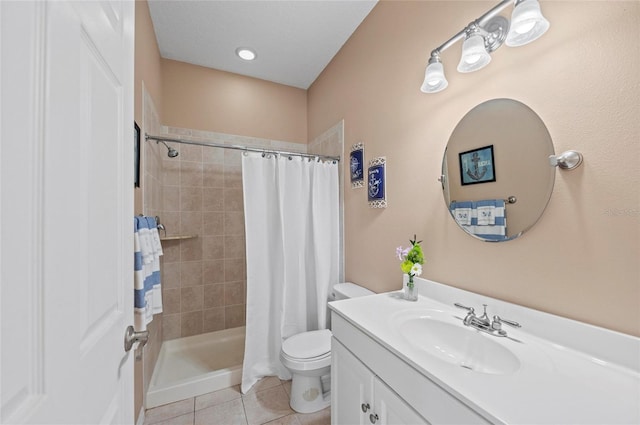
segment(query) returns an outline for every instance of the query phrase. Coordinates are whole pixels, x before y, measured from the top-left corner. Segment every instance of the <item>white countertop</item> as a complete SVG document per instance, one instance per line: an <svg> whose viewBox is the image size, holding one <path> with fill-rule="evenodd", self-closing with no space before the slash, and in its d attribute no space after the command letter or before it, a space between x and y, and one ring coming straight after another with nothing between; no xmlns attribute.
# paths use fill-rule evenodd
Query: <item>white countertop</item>
<svg viewBox="0 0 640 425"><path fill-rule="evenodd" d="M400 291L329 303L330 308L434 382L491 421L512 424L640 424L640 339L588 325L420 279L419 286L421 295L416 303L404 300ZM440 359L418 348L399 332L397 323L404 317L431 311L442 321L463 327L462 319L466 312L453 306L454 301L473 306L481 313L481 303L488 304L487 310L490 316L494 314L520 322L523 327L518 329L504 326L509 338L497 337L479 332L483 336L502 345L518 357L521 366L514 372L505 374L478 373ZM550 339L545 338L544 329L553 329ZM565 337L569 343L557 343ZM583 348L593 345L593 350ZM434 295L426 298L425 293Z"/></svg>

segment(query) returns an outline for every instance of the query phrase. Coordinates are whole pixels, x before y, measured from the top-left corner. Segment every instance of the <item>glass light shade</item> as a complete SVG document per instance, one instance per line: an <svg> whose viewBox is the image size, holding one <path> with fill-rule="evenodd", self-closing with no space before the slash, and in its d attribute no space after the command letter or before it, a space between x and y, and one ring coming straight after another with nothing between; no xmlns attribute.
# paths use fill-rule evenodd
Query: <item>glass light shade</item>
<svg viewBox="0 0 640 425"><path fill-rule="evenodd" d="M421 87L421 91L425 93L435 93L444 90L448 86L448 82L445 77L444 72L443 66L441 62L431 62L427 67L425 73L425 78L423 83Z"/></svg>
<svg viewBox="0 0 640 425"><path fill-rule="evenodd" d="M529 43L537 39L547 31L550 25L541 12L538 0L526 0L516 5L512 13L511 23L509 32L505 41L506 45L513 47L521 46Z"/></svg>
<svg viewBox="0 0 640 425"><path fill-rule="evenodd" d="M463 73L472 72L480 69L487 65L491 60L491 56L487 51L485 46L484 37L479 34L473 34L464 40L462 48L462 56L457 68L458 71Z"/></svg>

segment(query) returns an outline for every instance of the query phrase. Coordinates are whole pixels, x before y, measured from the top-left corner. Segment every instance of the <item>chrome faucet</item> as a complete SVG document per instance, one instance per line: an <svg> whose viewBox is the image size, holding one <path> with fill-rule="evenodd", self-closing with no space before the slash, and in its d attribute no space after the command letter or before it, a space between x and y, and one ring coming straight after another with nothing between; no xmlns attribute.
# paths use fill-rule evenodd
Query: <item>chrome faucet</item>
<svg viewBox="0 0 640 425"><path fill-rule="evenodd" d="M467 314L463 320L464 325L495 336L506 336L507 332L502 329L502 323L506 324L510 326L519 328L521 325L514 321L503 319L496 315L493 316L493 321L490 320L486 311L487 305L483 304L484 309L483 313L480 317L476 316L475 311L473 307L468 307L458 303L453 304L459 308L467 310Z"/></svg>

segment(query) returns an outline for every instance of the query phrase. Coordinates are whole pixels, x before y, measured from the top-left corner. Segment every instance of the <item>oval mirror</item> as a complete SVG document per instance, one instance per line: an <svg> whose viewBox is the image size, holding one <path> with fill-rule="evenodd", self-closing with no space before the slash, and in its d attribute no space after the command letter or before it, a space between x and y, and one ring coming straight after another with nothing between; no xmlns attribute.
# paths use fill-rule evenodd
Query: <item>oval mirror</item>
<svg viewBox="0 0 640 425"><path fill-rule="evenodd" d="M466 114L453 130L444 153L441 179L445 204L459 227L469 234L480 239L493 242L511 240L521 235L535 224L541 216L551 196L555 175L555 168L549 165L549 156L554 154L553 144L546 126L536 113L523 103L510 99L493 99L476 106Z"/></svg>

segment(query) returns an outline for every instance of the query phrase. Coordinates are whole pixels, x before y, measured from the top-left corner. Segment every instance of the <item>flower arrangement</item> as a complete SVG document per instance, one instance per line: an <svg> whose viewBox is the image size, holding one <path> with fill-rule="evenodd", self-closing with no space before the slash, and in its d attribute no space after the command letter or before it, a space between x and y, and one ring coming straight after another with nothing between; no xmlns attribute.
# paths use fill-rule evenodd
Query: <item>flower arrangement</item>
<svg viewBox="0 0 640 425"><path fill-rule="evenodd" d="M396 254L399 260L402 261L401 266L401 270L409 276L409 280L407 284L408 288L413 288L414 284L413 280L414 276L420 276L422 273L422 264L424 264L424 258L422 249L420 245L421 241L416 241L416 236L415 234L413 240L410 240L411 246L406 248L400 246L396 248Z"/></svg>

